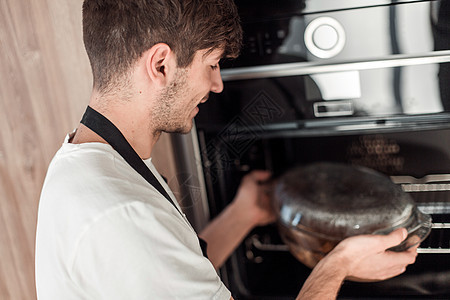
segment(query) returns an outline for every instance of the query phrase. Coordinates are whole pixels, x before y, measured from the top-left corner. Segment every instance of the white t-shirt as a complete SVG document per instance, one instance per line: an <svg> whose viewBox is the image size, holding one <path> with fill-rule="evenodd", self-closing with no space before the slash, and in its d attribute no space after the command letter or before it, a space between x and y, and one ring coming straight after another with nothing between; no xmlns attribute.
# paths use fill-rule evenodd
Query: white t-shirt
<svg viewBox="0 0 450 300"><path fill-rule="evenodd" d="M229 300L231 295L220 279L209 260L203 257L196 233L185 217L139 174L130 167L121 156L108 145L99 143L69 144L68 137L50 164L43 188L39 205L36 241L36 285L38 300L107 299L224 299ZM157 172L149 158L146 163L173 199L173 194Z"/></svg>

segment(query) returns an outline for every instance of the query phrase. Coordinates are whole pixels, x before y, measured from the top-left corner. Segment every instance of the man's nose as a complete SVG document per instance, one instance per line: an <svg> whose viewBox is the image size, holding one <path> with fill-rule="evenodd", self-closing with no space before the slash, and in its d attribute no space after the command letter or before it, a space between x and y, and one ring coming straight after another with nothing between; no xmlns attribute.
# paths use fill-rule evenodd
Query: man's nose
<svg viewBox="0 0 450 300"><path fill-rule="evenodd" d="M214 71L212 75L211 90L212 92L217 93L221 93L223 90L223 83L220 71L220 69L219 69L215 71Z"/></svg>

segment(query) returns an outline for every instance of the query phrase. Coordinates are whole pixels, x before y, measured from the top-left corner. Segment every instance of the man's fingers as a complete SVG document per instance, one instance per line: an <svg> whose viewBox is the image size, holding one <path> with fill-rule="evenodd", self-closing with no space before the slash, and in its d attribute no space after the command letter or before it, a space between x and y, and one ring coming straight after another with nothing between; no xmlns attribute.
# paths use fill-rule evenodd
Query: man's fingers
<svg viewBox="0 0 450 300"><path fill-rule="evenodd" d="M386 249L399 245L403 240L405 240L408 234L406 229L404 228L400 228L396 230L395 230L387 235L383 236L381 239L383 247Z"/></svg>
<svg viewBox="0 0 450 300"><path fill-rule="evenodd" d="M414 263L417 256L417 252L414 247L406 251L400 252L396 252L388 251L387 250L386 255L390 256L390 260L399 264L400 265L405 265L412 264Z"/></svg>
<svg viewBox="0 0 450 300"><path fill-rule="evenodd" d="M254 181L261 182L267 181L271 176L271 172L263 170L254 170L256 171L252 171L249 175Z"/></svg>

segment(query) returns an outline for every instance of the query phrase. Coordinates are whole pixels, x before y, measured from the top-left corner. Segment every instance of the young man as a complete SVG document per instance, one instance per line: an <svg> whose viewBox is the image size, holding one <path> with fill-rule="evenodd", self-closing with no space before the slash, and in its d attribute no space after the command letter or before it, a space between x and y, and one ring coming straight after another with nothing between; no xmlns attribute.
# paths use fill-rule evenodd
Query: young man
<svg viewBox="0 0 450 300"><path fill-rule="evenodd" d="M221 57L237 57L242 35L236 9L231 0L85 0L83 7L83 21L84 41L94 74L94 86L88 109L76 131L69 135L49 167L40 200L36 242L36 273L37 293L40 300L53 299L230 299L231 295L215 272L253 227L270 223L276 219L258 182L269 179L269 172L255 171L245 177L233 202L200 234L208 244L207 251L182 212L169 188L157 173L151 161L151 150L162 132L189 132L200 103L207 101L210 92L219 93L223 88L218 62ZM384 250L399 243L405 238L405 230L398 230L387 236L361 236L347 239L318 264L298 295L301 299L326 299L335 297L343 280L347 277L374 280L384 279L401 273L415 258L415 250L398 254Z"/></svg>

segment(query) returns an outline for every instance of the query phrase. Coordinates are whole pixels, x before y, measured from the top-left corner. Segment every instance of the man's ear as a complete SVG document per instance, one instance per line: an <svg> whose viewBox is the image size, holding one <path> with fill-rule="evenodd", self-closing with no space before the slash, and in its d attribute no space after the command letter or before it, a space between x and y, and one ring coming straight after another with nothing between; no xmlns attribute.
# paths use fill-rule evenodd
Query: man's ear
<svg viewBox="0 0 450 300"><path fill-rule="evenodd" d="M166 44L162 43L158 43L151 48L146 52L146 71L149 78L152 82L158 85L165 86L168 82L168 72L171 72L174 65L175 56L170 47Z"/></svg>

